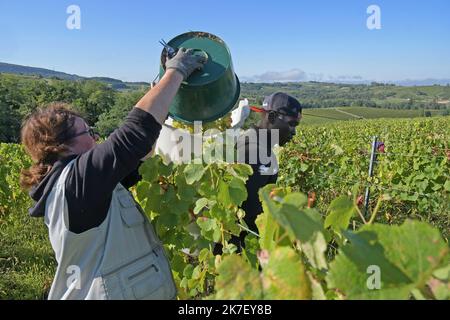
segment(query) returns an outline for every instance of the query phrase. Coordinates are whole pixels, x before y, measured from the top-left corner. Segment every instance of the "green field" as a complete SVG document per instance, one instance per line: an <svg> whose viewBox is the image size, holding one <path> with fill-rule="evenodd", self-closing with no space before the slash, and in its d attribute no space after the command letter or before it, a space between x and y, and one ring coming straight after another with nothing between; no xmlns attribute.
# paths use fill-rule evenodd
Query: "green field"
<svg viewBox="0 0 450 320"><path fill-rule="evenodd" d="M424 110L401 110L377 108L361 107L342 107L340 108L328 108L306 109L303 110L303 117L302 124L323 124L338 121L345 121L363 119L375 119L384 118L388 119L397 118L415 118L424 116ZM441 112L438 110L429 110L432 116L438 115ZM337 111L339 110L344 112Z"/></svg>

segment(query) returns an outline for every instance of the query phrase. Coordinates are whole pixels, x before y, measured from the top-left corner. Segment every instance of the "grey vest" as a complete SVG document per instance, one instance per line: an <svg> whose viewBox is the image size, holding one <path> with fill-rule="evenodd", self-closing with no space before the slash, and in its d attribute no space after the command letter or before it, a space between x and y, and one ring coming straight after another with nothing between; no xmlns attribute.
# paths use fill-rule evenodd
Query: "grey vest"
<svg viewBox="0 0 450 320"><path fill-rule="evenodd" d="M49 230L49 236L58 264L55 277L49 295L49 299L175 299L177 293L169 264L160 240L156 236L154 229L129 191L119 183L113 192L110 208L105 219L101 225L80 234L76 234L68 230L68 209L65 197L65 182L69 169L73 164L73 160L64 169L48 198L46 204L45 222Z"/></svg>

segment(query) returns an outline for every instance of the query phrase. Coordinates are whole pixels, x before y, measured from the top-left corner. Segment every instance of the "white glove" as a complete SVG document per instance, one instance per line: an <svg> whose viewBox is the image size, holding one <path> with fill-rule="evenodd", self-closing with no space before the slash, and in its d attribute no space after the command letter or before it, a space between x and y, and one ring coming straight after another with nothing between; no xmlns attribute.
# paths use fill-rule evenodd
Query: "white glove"
<svg viewBox="0 0 450 320"><path fill-rule="evenodd" d="M248 99L244 99L239 102L239 107L232 111L231 119L232 117L232 122L231 126L234 128L239 128L243 126L245 122L245 120L249 117L250 113L250 109Z"/></svg>

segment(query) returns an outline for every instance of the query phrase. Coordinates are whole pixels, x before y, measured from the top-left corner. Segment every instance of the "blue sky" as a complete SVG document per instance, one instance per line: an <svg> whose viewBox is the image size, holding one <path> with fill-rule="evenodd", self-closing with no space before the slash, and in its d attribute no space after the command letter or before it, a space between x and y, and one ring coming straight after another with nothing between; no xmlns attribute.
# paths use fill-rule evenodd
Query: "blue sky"
<svg viewBox="0 0 450 320"><path fill-rule="evenodd" d="M380 81L433 78L450 78L450 1L446 0L391 0L295 1L291 0L263 1L249 0L218 2L199 0L194 1L94 0L0 0L0 61L5 62L47 68L87 76L107 76L129 81L150 81L157 73L161 46L157 43L160 38L168 39L190 30L199 30L213 33L224 39L230 48L236 72L241 79L267 79L274 77L298 80L349 78L353 77ZM381 30L369 30L366 26L367 6L377 4L381 10ZM81 30L66 29L67 7L74 4L81 8Z"/></svg>

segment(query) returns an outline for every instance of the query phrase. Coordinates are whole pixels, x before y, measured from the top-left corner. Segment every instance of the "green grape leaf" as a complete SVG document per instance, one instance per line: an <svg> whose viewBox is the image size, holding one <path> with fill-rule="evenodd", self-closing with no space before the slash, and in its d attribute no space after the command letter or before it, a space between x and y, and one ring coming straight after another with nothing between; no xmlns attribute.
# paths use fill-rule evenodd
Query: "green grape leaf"
<svg viewBox="0 0 450 320"><path fill-rule="evenodd" d="M168 177L173 174L174 168L173 162L168 164L167 165L163 163L162 158L159 163L158 172L160 176L163 176Z"/></svg>
<svg viewBox="0 0 450 320"><path fill-rule="evenodd" d="M226 212L219 204L215 203L211 208L209 212L210 212L211 217L221 221L225 218L226 218Z"/></svg>
<svg viewBox="0 0 450 320"><path fill-rule="evenodd" d="M247 191L244 183L241 179L237 178L233 178L230 182L226 182L222 180L219 181L219 189L217 197L218 201L222 203L226 207L231 206L229 205L239 206L246 200L247 196Z"/></svg>
<svg viewBox="0 0 450 320"><path fill-rule="evenodd" d="M308 258L310 263L315 267L321 269L327 269L327 263L324 255L327 245L324 234L323 222L321 217L315 210L306 208L303 211L289 204L283 204L278 213L279 214L275 214L275 218L279 224L285 228L293 239L297 239L300 241L300 245L303 251Z"/></svg>
<svg viewBox="0 0 450 320"><path fill-rule="evenodd" d="M227 167L227 170L231 175L244 181L244 182L248 180L249 179L247 178L253 174L253 170L251 166L246 164L241 164L237 163Z"/></svg>
<svg viewBox="0 0 450 320"><path fill-rule="evenodd" d="M273 192L274 185L260 189L260 195L265 213L257 218L257 224L260 231L261 240L260 241L261 248L269 250L274 249L274 243L273 239L276 228L274 220L287 231L292 240L298 239L300 242L300 246L312 265L316 268L323 269L327 269L327 263L324 254L327 248L327 243L325 237L326 232L323 226L323 222L320 214L313 209L305 208L307 201L306 196L298 193L293 193L285 195L280 205L270 198L270 192ZM278 195L274 194L274 198Z"/></svg>
<svg viewBox="0 0 450 320"><path fill-rule="evenodd" d="M245 184L242 180L237 178L234 178L230 181L229 186L230 197L232 200L234 205L236 206L240 206L247 198L248 194L247 195L247 190Z"/></svg>
<svg viewBox="0 0 450 320"><path fill-rule="evenodd" d="M144 208L147 213L152 211L155 212L159 212L163 201L163 197L161 195L161 189L158 183L152 184L148 190L147 195L148 197L146 203L145 208Z"/></svg>
<svg viewBox="0 0 450 320"><path fill-rule="evenodd" d="M242 255L252 267L257 269L259 264L258 262L257 255L257 251L260 250L259 242L257 237L256 236L252 234L248 234L245 238L244 243L245 241L245 246L242 250Z"/></svg>
<svg viewBox="0 0 450 320"><path fill-rule="evenodd" d="M201 250L198 257L200 263L205 262L211 255L211 251L210 253L209 249L205 248Z"/></svg>
<svg viewBox="0 0 450 320"><path fill-rule="evenodd" d="M193 210L196 215L200 213L200 211L208 205L209 201L209 200L205 198L201 198L197 200L195 206Z"/></svg>
<svg viewBox="0 0 450 320"><path fill-rule="evenodd" d="M308 262L314 267L318 269L327 269L328 267L327 261L325 255L327 248L327 242L323 233L321 232L317 232L312 235L311 239L305 242L300 242L300 246L302 250L308 259Z"/></svg>
<svg viewBox="0 0 450 320"><path fill-rule="evenodd" d="M201 265L197 265L193 270L192 275L192 279L196 279L196 280L200 279L201 275L201 270L202 272Z"/></svg>
<svg viewBox="0 0 450 320"><path fill-rule="evenodd" d="M142 175L142 179L148 182L155 182L158 177L159 177L159 173L158 171L160 164L161 160L159 156L155 156L157 157L152 157L147 160L140 166L139 171L140 175Z"/></svg>
<svg viewBox="0 0 450 320"><path fill-rule="evenodd" d="M160 195L161 200L160 208L160 212L174 214L178 212L173 212L173 210L177 211L177 208L173 208L173 206L177 200L175 189L173 185L168 185L162 195Z"/></svg>
<svg viewBox="0 0 450 320"><path fill-rule="evenodd" d="M449 261L449 249L437 230L426 223L408 220L402 226L390 226L378 224L364 226L356 233L345 231L344 235L349 239L350 243L341 248L337 257L331 264L327 280L330 288L337 288L350 299L408 299L412 291L416 289L422 291L435 270L447 265Z"/></svg>
<svg viewBox="0 0 450 320"><path fill-rule="evenodd" d="M240 234L241 230L236 221L236 215L234 211L228 210L226 211L224 210L220 220L225 230L227 230L236 236Z"/></svg>
<svg viewBox="0 0 450 320"><path fill-rule="evenodd" d="M450 299L450 284L448 280L447 281L443 281L435 278L433 278L429 280L427 284L434 297L438 300L446 300Z"/></svg>
<svg viewBox="0 0 450 320"><path fill-rule="evenodd" d="M172 214L182 215L186 214L186 217L191 204L191 202L186 200L180 199L178 199L179 198L175 197L174 198L169 204L168 202L168 207Z"/></svg>
<svg viewBox="0 0 450 320"><path fill-rule="evenodd" d="M218 275L216 279L215 289L216 293L213 299L222 300L259 300L263 298L262 289L262 285L259 273L257 270L251 268L251 266L244 261L242 257L235 255L231 255L223 258L223 260L217 268Z"/></svg>
<svg viewBox="0 0 450 320"><path fill-rule="evenodd" d="M177 171L174 176L178 194L181 199L189 199L189 200L195 197L197 193L196 189L191 185L187 184L186 179L184 173L183 173L178 170Z"/></svg>
<svg viewBox="0 0 450 320"><path fill-rule="evenodd" d="M307 271L307 275L310 281L312 298L314 300L327 300L327 298L324 290L320 282L312 273Z"/></svg>
<svg viewBox="0 0 450 320"><path fill-rule="evenodd" d="M305 268L298 255L292 248L286 247L278 247L270 253L268 263L263 268L263 290L265 299L283 299L298 300L311 299L312 293L309 279L305 272Z"/></svg>
<svg viewBox="0 0 450 320"><path fill-rule="evenodd" d="M174 214L167 212L160 214L159 218L158 219L158 223L162 226L166 227L167 228L172 228L177 226L179 222L178 216Z"/></svg>
<svg viewBox="0 0 450 320"><path fill-rule="evenodd" d="M191 278L193 273L194 267L192 264L187 264L184 269L183 272L183 276L189 279Z"/></svg>
<svg viewBox="0 0 450 320"><path fill-rule="evenodd" d="M433 274L433 276L440 280L444 280L446 281L450 280L450 263L448 264L442 268L437 269Z"/></svg>
<svg viewBox="0 0 450 320"><path fill-rule="evenodd" d="M147 198L149 197L149 195L150 183L146 181L140 181L136 187L136 193L138 201L142 201Z"/></svg>
<svg viewBox="0 0 450 320"><path fill-rule="evenodd" d="M325 220L324 228L331 227L335 232L339 233L343 230L347 229L351 219L356 213L356 209L352 200L346 196L342 196L337 198L332 201L329 207L329 213Z"/></svg>
<svg viewBox="0 0 450 320"><path fill-rule="evenodd" d="M264 249L270 251L275 247L275 242L274 238L276 230L279 228L275 222L273 216L273 212L278 211L277 205L270 199L269 195L271 191L275 188L275 185L267 185L259 190L259 197L261 201L263 209L263 214L258 215L255 222L259 230L260 240L259 239L261 249Z"/></svg>
<svg viewBox="0 0 450 320"><path fill-rule="evenodd" d="M213 231L213 235L212 238L215 243L217 243L221 242L222 234L222 233L219 227L217 226L216 226Z"/></svg>
<svg viewBox="0 0 450 320"><path fill-rule="evenodd" d="M290 204L298 208L300 208L305 207L308 203L308 199L306 195L299 193L289 193L291 194L287 194L283 199L283 203L288 204Z"/></svg>
<svg viewBox="0 0 450 320"><path fill-rule="evenodd" d="M204 217L200 217L197 219L197 223L199 227L200 227L202 231L209 231L213 230L216 226L216 221L215 219L211 219Z"/></svg>
<svg viewBox="0 0 450 320"><path fill-rule="evenodd" d="M191 185L196 182L201 180L205 172L207 167L205 167L201 164L190 163L185 167L184 172L187 184Z"/></svg>
<svg viewBox="0 0 450 320"><path fill-rule="evenodd" d="M204 217L199 217L197 220L197 224L198 224L201 230L201 235L207 240L215 242L220 242L221 238L221 230L219 225L218 224L216 219L212 219Z"/></svg>
<svg viewBox="0 0 450 320"><path fill-rule="evenodd" d="M211 172L213 171L220 174L220 172L217 172L213 168L210 170L206 170L199 184L200 185L195 185L196 189L196 190L200 196L205 197L209 199L216 199L217 197L217 189L218 181L219 179Z"/></svg>

